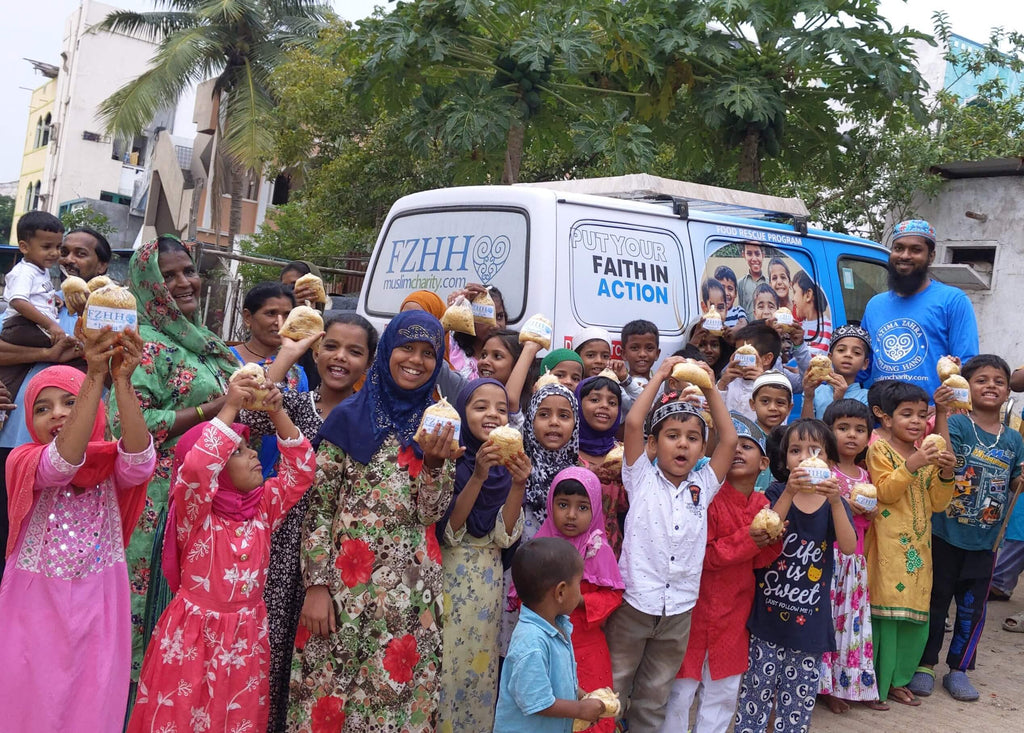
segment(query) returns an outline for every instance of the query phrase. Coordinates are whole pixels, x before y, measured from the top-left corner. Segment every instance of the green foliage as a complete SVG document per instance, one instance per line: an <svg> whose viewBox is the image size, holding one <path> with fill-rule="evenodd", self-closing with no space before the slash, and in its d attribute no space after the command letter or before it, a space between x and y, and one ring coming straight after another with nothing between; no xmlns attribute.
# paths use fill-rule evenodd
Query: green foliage
<svg viewBox="0 0 1024 733"><path fill-rule="evenodd" d="M0 196L0 242L7 243L10 238L15 206L15 198L8 196Z"/></svg>
<svg viewBox="0 0 1024 733"><path fill-rule="evenodd" d="M116 233L116 228L105 214L101 213L86 205L67 211L59 217L66 231L79 227L89 227L106 236Z"/></svg>

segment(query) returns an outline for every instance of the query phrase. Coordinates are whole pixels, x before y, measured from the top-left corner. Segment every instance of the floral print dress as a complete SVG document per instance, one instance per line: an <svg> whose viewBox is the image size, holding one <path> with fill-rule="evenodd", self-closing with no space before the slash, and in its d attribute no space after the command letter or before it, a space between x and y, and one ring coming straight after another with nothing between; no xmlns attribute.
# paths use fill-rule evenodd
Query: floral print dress
<svg viewBox="0 0 1024 733"><path fill-rule="evenodd" d="M482 538L469 535L465 524L455 533L446 525L442 550L444 575L444 603L443 650L439 727L440 733L457 733L461 731L489 731L493 729L498 685L499 634L504 603L501 551L511 546L521 535L524 519L522 511L512 532L507 532L502 514L505 508L498 512L493 530Z"/></svg>
<svg viewBox="0 0 1024 733"><path fill-rule="evenodd" d="M305 586L322 585L330 590L338 629L327 637L310 636L293 656L288 730L329 732L434 731L436 721L441 644L442 559L433 524L442 517L452 498L454 478L451 462L440 470L419 470L419 462L390 435L365 466L328 441L323 441L318 452L318 472L305 523L301 560Z"/></svg>
<svg viewBox="0 0 1024 733"><path fill-rule="evenodd" d="M857 552L847 556L834 547L834 570L831 587L831 599L837 651L823 653L819 683L819 693L832 695L846 700L859 701L878 700L878 692L875 674L867 567L864 551L864 536L871 522L860 514L853 517L857 538ZM833 467L833 474L837 480L843 497L849 502L851 490L855 483L870 482L870 476L864 468L859 468L859 476L851 477Z"/></svg>
<svg viewBox="0 0 1024 733"><path fill-rule="evenodd" d="M181 586L159 622L147 650L128 733L238 731L263 732L267 726L268 658L266 612L262 597L272 531L312 483L315 474L313 449L306 438L278 439L282 457L278 476L267 481L255 517L240 522L211 513L218 476L242 439L229 427L214 419L179 468L175 492L177 535L181 552Z"/></svg>

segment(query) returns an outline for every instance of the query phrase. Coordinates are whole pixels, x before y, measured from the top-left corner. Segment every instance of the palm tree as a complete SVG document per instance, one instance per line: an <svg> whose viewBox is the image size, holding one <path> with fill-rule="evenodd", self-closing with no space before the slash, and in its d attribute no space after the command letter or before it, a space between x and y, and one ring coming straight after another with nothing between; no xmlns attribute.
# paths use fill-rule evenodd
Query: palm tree
<svg viewBox="0 0 1024 733"><path fill-rule="evenodd" d="M319 31L333 14L329 7L310 0L154 0L160 9L152 12L114 11L99 24L97 29L149 39L159 44L149 68L103 101L98 111L110 134L128 140L150 124L159 110L174 105L183 91L191 85L213 78L212 96L220 105L218 132L222 168L230 180L229 246L233 246L241 220L241 185L247 171L258 176L272 154L273 138L265 117L276 103L269 85L270 74L284 59L288 48L312 45Z"/></svg>

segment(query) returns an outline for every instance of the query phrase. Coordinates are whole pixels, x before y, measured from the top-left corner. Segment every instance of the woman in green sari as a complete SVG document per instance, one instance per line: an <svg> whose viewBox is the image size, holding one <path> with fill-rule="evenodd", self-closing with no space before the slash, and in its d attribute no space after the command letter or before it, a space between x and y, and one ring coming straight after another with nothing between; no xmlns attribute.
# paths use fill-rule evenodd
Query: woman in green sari
<svg viewBox="0 0 1024 733"><path fill-rule="evenodd" d="M137 681L145 648L154 625L172 597L161 572L161 554L174 447L180 435L198 423L213 418L220 409L230 374L241 365L224 342L202 324L199 297L201 283L197 268L189 252L177 237L162 234L158 240L145 244L133 254L129 264L130 288L137 302L141 337L145 343L140 365L133 374L132 381L158 452L156 472L148 487L146 506L126 551L132 597L133 654L132 679ZM120 437L119 413L111 393L111 431ZM130 705L134 699L134 681Z"/></svg>

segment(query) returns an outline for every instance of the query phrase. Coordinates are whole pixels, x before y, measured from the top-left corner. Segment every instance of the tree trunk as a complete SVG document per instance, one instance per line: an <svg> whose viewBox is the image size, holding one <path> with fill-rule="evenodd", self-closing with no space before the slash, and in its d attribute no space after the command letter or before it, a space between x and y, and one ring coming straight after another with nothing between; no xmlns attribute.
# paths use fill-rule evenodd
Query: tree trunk
<svg viewBox="0 0 1024 733"><path fill-rule="evenodd" d="M524 146L525 126L520 120L512 121L508 134L504 169L502 179L502 184L512 184L518 182Z"/></svg>
<svg viewBox="0 0 1024 733"><path fill-rule="evenodd" d="M760 135L757 129L753 126L749 126L741 148L741 157L737 180L741 183L752 184L756 187L760 187L762 178L761 167L761 160L759 151Z"/></svg>
<svg viewBox="0 0 1024 733"><path fill-rule="evenodd" d="M242 210L242 188L244 177L244 171L240 165L232 161L230 167L231 184L230 193L231 199L229 216L228 247L230 251L235 252L235 241L241 226Z"/></svg>

